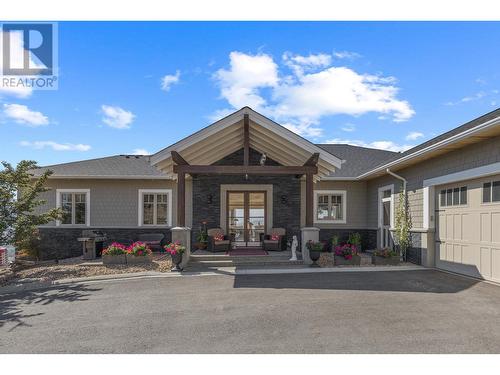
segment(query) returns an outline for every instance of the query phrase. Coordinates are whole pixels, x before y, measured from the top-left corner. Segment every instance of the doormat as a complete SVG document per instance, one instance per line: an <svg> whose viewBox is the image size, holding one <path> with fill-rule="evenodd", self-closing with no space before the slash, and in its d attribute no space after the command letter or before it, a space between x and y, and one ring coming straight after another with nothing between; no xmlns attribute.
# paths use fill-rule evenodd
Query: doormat
<svg viewBox="0 0 500 375"><path fill-rule="evenodd" d="M233 256L264 256L268 255L267 251L264 250L260 248L236 248L238 249L233 249L229 251L228 255Z"/></svg>

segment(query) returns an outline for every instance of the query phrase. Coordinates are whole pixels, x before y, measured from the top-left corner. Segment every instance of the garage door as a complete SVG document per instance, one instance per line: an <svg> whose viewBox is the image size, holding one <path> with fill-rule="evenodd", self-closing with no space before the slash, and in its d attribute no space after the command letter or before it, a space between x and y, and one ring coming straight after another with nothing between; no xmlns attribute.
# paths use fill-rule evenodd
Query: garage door
<svg viewBox="0 0 500 375"><path fill-rule="evenodd" d="M500 282L500 175L436 187L436 217L437 221L436 244L436 267L443 269L489 280Z"/></svg>

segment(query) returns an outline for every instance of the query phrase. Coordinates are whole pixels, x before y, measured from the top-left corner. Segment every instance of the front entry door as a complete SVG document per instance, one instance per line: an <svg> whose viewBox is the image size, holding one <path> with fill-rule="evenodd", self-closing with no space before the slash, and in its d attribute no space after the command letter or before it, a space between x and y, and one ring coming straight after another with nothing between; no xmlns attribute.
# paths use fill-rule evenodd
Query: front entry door
<svg viewBox="0 0 500 375"><path fill-rule="evenodd" d="M229 191L227 194L227 224L228 232L234 239L234 246L255 247L261 246L260 235L265 233L266 223L266 192L262 191Z"/></svg>
<svg viewBox="0 0 500 375"><path fill-rule="evenodd" d="M392 187L387 187L379 189L379 239L378 243L379 247L384 248L393 247L393 241L391 231L390 231L393 220L393 198Z"/></svg>

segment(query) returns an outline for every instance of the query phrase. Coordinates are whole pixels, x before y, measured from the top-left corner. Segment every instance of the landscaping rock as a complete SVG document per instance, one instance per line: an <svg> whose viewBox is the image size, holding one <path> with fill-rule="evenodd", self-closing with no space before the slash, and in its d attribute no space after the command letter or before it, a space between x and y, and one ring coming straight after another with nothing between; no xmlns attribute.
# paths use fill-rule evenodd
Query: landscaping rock
<svg viewBox="0 0 500 375"><path fill-rule="evenodd" d="M333 267L335 266L334 259L334 254L332 253L323 252L322 254L321 252L320 258L317 262L317 264L321 267L325 268L329 267Z"/></svg>

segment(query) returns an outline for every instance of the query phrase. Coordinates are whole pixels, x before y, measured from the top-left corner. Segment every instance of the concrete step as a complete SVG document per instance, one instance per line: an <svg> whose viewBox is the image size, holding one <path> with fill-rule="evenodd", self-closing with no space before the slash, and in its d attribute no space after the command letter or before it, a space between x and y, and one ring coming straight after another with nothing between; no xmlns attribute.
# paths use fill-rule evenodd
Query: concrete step
<svg viewBox="0 0 500 375"><path fill-rule="evenodd" d="M235 261L244 260L253 260L258 261L270 259L277 260L285 261L292 257L288 254L278 255L274 255L270 256L268 255L240 256L242 255L234 256L229 256L224 254L216 255L217 254L211 255L193 255L193 253L190 257L190 261L200 261L223 260L237 260Z"/></svg>
<svg viewBox="0 0 500 375"><path fill-rule="evenodd" d="M286 265L303 264L302 260L292 261L287 260L289 259L258 259L260 260L252 259L233 259L199 260L193 261L191 258L189 264L202 266L209 267L229 267L247 265L259 265L265 267Z"/></svg>

